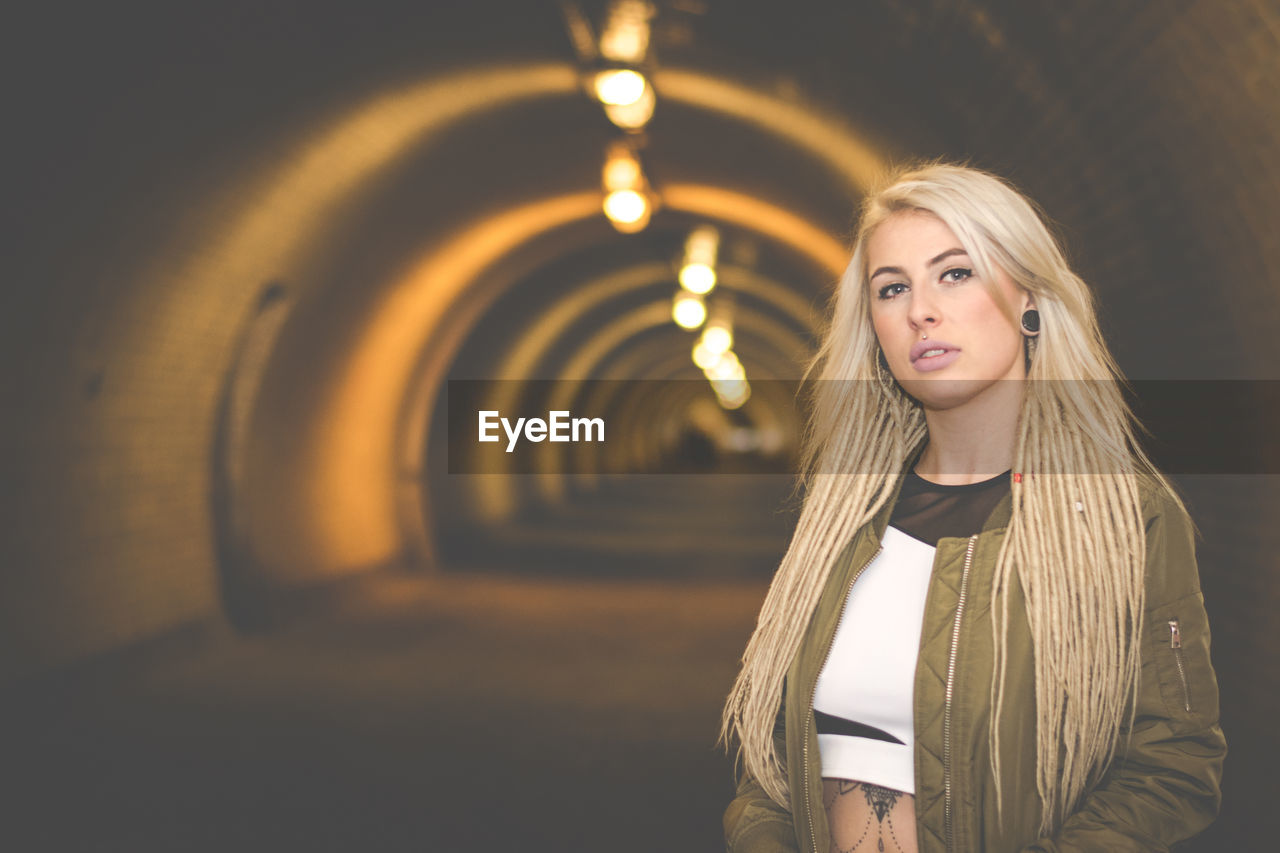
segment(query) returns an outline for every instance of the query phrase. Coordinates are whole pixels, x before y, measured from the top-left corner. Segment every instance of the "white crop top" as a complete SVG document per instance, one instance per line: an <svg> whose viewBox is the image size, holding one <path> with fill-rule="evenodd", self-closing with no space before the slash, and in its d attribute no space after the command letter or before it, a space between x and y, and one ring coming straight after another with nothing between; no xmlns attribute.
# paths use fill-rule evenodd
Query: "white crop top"
<svg viewBox="0 0 1280 853"><path fill-rule="evenodd" d="M814 696L814 711L878 729L901 743L855 735L818 733L818 741L823 777L863 781L914 795L914 750L913 691L924 609L936 548L889 525L882 540L883 549L865 568L850 591L826 662L820 673Z"/></svg>

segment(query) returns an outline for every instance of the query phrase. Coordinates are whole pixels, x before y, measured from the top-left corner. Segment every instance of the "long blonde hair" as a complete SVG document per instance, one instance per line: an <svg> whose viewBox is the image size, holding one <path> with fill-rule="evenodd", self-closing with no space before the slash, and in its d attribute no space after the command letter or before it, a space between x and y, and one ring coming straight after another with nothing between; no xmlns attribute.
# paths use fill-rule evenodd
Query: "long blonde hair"
<svg viewBox="0 0 1280 853"><path fill-rule="evenodd" d="M928 434L923 412L882 366L871 321L866 262L867 238L890 214L923 210L940 218L962 242L981 278L996 266L1034 297L1041 319L1039 339L1027 341L1028 379L1015 439L1013 470L1031 474L1012 484L1012 514L996 564L992 593L994 664L990 749L999 792L999 724L1008 659L1008 591L1014 574L1023 589L1033 642L1037 720L1037 784L1042 806L1042 833L1052 832L1103 774L1117 748L1121 727L1131 725L1139 673L1146 540L1139 494L1145 486L1164 490L1181 509L1179 496L1141 450L1135 436L1136 420L1116 385L1123 379L1099 331L1092 292L1070 268L1036 207L1002 179L966 166L933 162L898 170L864 201L850 263L839 283L821 346L805 370L805 380L818 369L797 484L806 493L795 533L768 591L722 716L721 743L737 740L745 769L778 804L789 806L786 767L772 740L785 677L839 551L888 502L907 457Z"/></svg>

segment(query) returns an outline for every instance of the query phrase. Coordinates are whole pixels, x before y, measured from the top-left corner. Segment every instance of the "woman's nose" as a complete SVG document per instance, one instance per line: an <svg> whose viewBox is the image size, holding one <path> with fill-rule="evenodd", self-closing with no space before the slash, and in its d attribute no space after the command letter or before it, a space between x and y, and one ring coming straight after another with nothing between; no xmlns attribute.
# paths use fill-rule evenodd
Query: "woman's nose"
<svg viewBox="0 0 1280 853"><path fill-rule="evenodd" d="M911 323L918 328L923 328L935 326L940 319L936 301L926 288L921 288L911 292L911 301L908 316Z"/></svg>

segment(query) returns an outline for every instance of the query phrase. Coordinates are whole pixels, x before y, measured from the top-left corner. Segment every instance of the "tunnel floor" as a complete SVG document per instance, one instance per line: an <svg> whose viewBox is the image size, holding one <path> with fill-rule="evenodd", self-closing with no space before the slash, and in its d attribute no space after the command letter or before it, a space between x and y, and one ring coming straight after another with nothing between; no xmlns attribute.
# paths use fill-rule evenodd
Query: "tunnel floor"
<svg viewBox="0 0 1280 853"><path fill-rule="evenodd" d="M480 851L722 852L720 817L732 793L729 759L715 745L720 710L765 591L764 580L675 580L535 578L490 573L434 576L372 575L293 602L269 632L241 636L222 626L182 634L1 698L0 760L6 792L0 817L2 851ZM1255 847L1225 841L1258 838L1256 813L1243 794L1266 787L1261 772L1234 772L1230 809L1205 834L1174 848L1182 853Z"/></svg>
<svg viewBox="0 0 1280 853"><path fill-rule="evenodd" d="M715 744L720 708L766 587L760 581L603 581L448 575L434 578L382 576L354 583L290 611L269 634L244 636L217 629L158 651L134 654L10 701L4 764L19 793L8 795L4 850L127 850L722 851L720 816L731 794L730 762Z"/></svg>

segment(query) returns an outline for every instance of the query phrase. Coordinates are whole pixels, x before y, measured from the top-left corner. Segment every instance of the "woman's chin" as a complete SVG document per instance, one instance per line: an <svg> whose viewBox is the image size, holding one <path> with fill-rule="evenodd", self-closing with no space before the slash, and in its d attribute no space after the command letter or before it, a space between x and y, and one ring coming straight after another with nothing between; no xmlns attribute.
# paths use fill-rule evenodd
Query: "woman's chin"
<svg viewBox="0 0 1280 853"><path fill-rule="evenodd" d="M992 380L937 376L939 377L917 378L900 382L904 390L926 409L943 411L956 408L972 400L993 384Z"/></svg>

